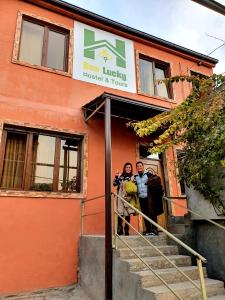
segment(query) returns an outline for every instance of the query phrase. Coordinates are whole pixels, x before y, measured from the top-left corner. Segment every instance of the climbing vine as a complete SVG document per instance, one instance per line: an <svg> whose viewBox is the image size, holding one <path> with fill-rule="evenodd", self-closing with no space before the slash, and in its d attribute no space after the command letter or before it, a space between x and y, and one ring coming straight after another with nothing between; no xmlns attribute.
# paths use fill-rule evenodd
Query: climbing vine
<svg viewBox="0 0 225 300"><path fill-rule="evenodd" d="M221 75L215 75L205 78L201 78L194 76L178 76L167 79L163 82L167 84L175 83L181 81L187 81L192 83L192 90L189 96L179 105L168 112L165 112L147 120L133 123L130 124L140 137L147 136L158 132L158 137L154 141L154 146L151 150L152 153L162 153L168 148L174 145L182 145L184 152L183 158L179 163L179 173L180 179L184 180L187 186L192 186L202 194L207 199L223 214L225 214L225 203L222 197L225 187L225 76Z"/></svg>

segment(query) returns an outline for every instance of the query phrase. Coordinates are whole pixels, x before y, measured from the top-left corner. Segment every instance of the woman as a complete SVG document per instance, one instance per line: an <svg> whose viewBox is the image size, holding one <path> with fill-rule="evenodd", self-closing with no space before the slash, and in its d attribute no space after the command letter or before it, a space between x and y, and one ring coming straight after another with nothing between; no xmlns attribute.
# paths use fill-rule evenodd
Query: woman
<svg viewBox="0 0 225 300"><path fill-rule="evenodd" d="M124 165L122 174L117 173L115 176L113 183L114 186L117 186L117 191L118 195L125 199L128 203L131 200L132 196L127 194L125 187L127 182L133 180L133 168L131 163L128 162ZM125 220L130 223L130 214L134 214L134 210L132 209L127 205L118 197L117 199L118 211L119 215L120 215L124 218L125 216ZM125 223L124 229L123 226L123 220L119 217L118 216L118 221L117 234L122 236L124 232L128 237L129 233L129 226Z"/></svg>

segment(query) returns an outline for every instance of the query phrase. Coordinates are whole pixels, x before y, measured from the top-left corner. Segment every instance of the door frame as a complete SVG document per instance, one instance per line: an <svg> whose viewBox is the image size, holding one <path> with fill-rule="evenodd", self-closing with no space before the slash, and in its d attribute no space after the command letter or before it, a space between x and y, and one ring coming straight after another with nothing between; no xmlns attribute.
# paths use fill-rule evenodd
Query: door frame
<svg viewBox="0 0 225 300"><path fill-rule="evenodd" d="M154 159L154 158L151 160L155 160L159 161L161 167L162 173L162 177L163 185L165 192L166 196L170 194L168 173L166 168L166 164L165 163L166 157L165 153L163 154L161 159ZM142 161L143 158L140 157L139 148L141 146L146 146L150 147L152 142L136 142L136 161ZM170 203L164 201L163 203L166 227L168 223L168 217L170 214L171 208Z"/></svg>

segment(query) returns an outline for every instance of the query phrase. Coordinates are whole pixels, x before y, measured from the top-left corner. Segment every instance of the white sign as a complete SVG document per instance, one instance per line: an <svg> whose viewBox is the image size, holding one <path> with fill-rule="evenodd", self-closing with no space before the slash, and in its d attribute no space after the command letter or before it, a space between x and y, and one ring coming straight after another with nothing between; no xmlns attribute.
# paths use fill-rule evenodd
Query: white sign
<svg viewBox="0 0 225 300"><path fill-rule="evenodd" d="M134 51L133 42L127 39L118 36L75 21L74 28L74 55L73 78L84 81L112 88L126 91L136 93L135 67L134 62Z"/></svg>

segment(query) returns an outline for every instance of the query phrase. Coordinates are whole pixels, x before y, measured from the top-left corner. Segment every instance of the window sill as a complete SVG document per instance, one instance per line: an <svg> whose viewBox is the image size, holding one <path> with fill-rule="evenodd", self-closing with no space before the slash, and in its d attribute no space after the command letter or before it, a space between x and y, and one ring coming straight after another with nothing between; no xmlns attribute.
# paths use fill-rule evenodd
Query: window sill
<svg viewBox="0 0 225 300"><path fill-rule="evenodd" d="M54 192L43 192L31 191L5 190L0 190L0 197L14 197L33 198L48 198L67 199L82 199L86 198L86 195L82 193L72 193Z"/></svg>
<svg viewBox="0 0 225 300"><path fill-rule="evenodd" d="M34 65L31 64L23 61L19 61L19 60L13 58L12 61L12 63L27 67L30 67L31 68L40 70L52 73L65 76L70 77L72 77L72 73L68 72L66 72L50 68L42 66Z"/></svg>
<svg viewBox="0 0 225 300"><path fill-rule="evenodd" d="M177 104L177 103L178 102L173 99L162 97L159 96L146 94L139 91L138 92L137 91L138 95L144 96L150 98L152 98L162 101L169 103L168 102L172 103Z"/></svg>

